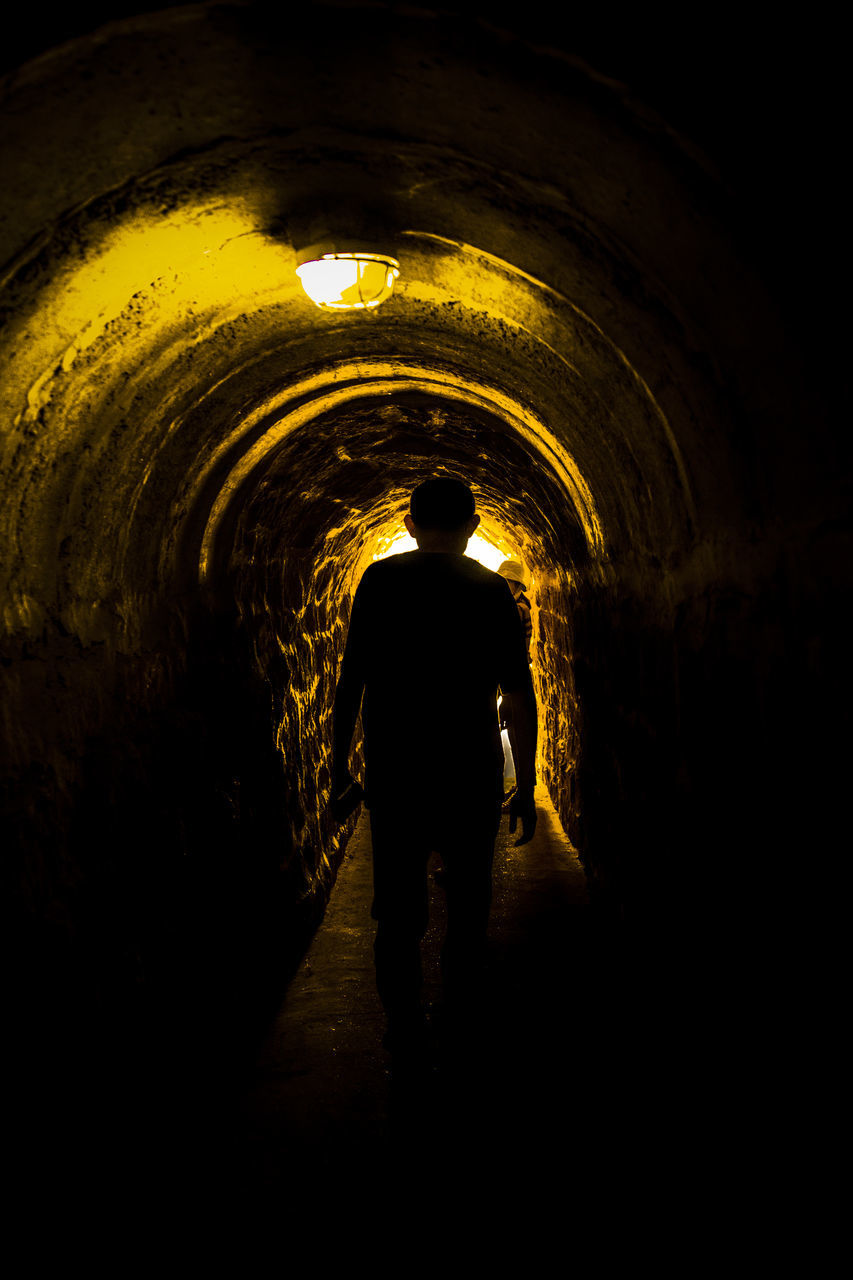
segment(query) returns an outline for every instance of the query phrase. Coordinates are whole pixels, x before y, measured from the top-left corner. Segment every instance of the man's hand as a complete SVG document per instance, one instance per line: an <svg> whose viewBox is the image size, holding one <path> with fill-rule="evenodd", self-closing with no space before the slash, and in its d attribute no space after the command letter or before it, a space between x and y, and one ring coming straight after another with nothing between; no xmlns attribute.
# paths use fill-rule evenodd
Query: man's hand
<svg viewBox="0 0 853 1280"><path fill-rule="evenodd" d="M522 824L522 834L514 843L516 848L528 843L533 839L537 822L537 815L535 806L533 788L518 790L510 801L509 816L509 830L511 835L515 833L519 818Z"/></svg>
<svg viewBox="0 0 853 1280"><path fill-rule="evenodd" d="M341 765L338 761L333 758L331 770L331 796L333 800L340 796L354 780L349 768L345 765Z"/></svg>
<svg viewBox="0 0 853 1280"><path fill-rule="evenodd" d="M364 797L364 793L360 785L354 779L348 770L337 770L333 773L332 786L332 792L330 806L333 819L338 824L344 823Z"/></svg>

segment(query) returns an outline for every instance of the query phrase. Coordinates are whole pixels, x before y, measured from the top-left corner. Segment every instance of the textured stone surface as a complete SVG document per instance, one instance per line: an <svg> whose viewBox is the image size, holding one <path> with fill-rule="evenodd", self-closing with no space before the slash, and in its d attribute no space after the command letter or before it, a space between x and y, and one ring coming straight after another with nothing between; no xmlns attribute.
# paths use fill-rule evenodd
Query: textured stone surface
<svg viewBox="0 0 853 1280"><path fill-rule="evenodd" d="M790 754L799 753L798 784L820 810L836 788L832 766L813 751L825 710L844 701L841 638L849 559L849 453L833 401L831 348L810 363L815 298L791 299L795 273L775 190L753 177L755 120L731 122L713 162L673 125L692 115L659 81L653 110L624 83L589 64L549 19L549 48L528 28L392 6L308 5L279 23L271 6L216 4L140 14L38 56L3 80L0 505L6 885L21 907L24 963L96 1019L127 996L135 1009L221 998L239 1023L247 989L263 1004L268 976L286 970L328 896L343 841L326 816L329 711L351 592L361 568L398 526L409 488L429 469L470 477L492 537L532 567L542 777L603 901L619 915L693 918L719 901L707 871L725 840L742 876L762 883L789 819L810 823L790 796ZM322 314L303 297L292 270L306 243L343 233L365 238L402 261L396 295L374 314Z"/></svg>

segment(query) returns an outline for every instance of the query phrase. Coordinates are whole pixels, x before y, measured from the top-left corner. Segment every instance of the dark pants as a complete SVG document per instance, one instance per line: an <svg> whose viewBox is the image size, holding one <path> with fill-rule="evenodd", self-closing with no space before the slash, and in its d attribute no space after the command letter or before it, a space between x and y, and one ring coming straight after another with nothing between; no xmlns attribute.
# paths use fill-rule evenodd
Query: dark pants
<svg viewBox="0 0 853 1280"><path fill-rule="evenodd" d="M442 983L447 998L464 998L470 991L482 964L491 905L494 846L499 824L502 783L497 776L472 795L470 790L458 805L445 800L437 809L435 796L419 803L417 799L374 804L370 811L373 852L374 896L372 914L378 925L374 949L378 993L389 1016L405 1015L419 1009L422 984L421 943L429 922L428 860L431 852L440 852L444 868L447 903L447 928L441 954Z"/></svg>

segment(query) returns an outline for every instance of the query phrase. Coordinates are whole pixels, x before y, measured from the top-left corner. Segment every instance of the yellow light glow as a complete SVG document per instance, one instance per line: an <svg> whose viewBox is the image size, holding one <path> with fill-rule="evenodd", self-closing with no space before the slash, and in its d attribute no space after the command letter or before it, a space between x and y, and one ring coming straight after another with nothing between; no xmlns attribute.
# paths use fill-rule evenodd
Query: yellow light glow
<svg viewBox="0 0 853 1280"><path fill-rule="evenodd" d="M36 419L51 393L51 383L58 365L67 373L89 347L96 343L135 301L154 335L162 342L162 326L188 311L193 315L194 343L201 343L211 326L225 324L281 297L283 280L293 260L281 245L254 225L252 210L236 199L223 209L214 199L191 210L178 209L168 216L146 212L101 228L81 256L69 255L45 281L38 295L38 313L51 316L51 324L36 324L23 308L15 320L26 340L13 340L13 330L0 353L0 369L5 387L26 403L23 420ZM147 328L140 322L133 323L140 342L134 361L140 368L148 362L141 346ZM34 382L32 370L40 370L39 380Z"/></svg>
<svg viewBox="0 0 853 1280"><path fill-rule="evenodd" d="M494 572L506 557L502 551L480 535L475 534L469 541L466 551L466 554Z"/></svg>
<svg viewBox="0 0 853 1280"><path fill-rule="evenodd" d="M495 572L506 557L503 551L479 534L474 534L469 541L465 554ZM379 549L372 557L373 561L381 560L395 554L416 549L416 543L404 528L379 541Z"/></svg>
<svg viewBox="0 0 853 1280"><path fill-rule="evenodd" d="M295 269L306 293L317 306L335 309L363 309L377 306L391 295L395 280L400 273L398 260L383 255L359 253L326 254L303 263Z"/></svg>

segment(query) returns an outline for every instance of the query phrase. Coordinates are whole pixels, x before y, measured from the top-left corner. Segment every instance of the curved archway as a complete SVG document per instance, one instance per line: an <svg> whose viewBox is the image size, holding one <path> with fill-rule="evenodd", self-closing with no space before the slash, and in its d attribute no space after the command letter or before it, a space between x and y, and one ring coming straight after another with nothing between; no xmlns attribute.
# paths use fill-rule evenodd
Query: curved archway
<svg viewBox="0 0 853 1280"><path fill-rule="evenodd" d="M621 909L694 908L707 859L731 826L716 797L774 796L792 664L819 650L838 595L849 530L844 483L849 461L772 289L752 219L709 160L659 111L557 40L545 49L518 27L388 6L308 5L284 27L263 5L203 4L138 14L43 51L7 78L1 149L11 199L2 223L3 506L0 510L9 792L18 857L9 872L38 923L45 955L74 949L99 894L134 895L138 868L146 886L132 942L99 936L93 953L135 955L157 931L168 954L184 907L174 871L188 852L201 863L216 825L233 835L232 851L263 850L246 875L248 902L262 880L287 919L328 892L341 842L323 819L323 721L344 626L346 588L372 543L389 530L417 465L472 472L487 514L541 570L537 602L548 786L595 879ZM396 295L373 315L327 316L304 299L292 269L305 244L340 233L369 238L402 262ZM744 860L759 852L762 805L736 833ZM142 797L158 800L127 846L126 824ZM809 684L793 693L800 725L814 725ZM317 13L328 18L322 65L314 56Z"/></svg>

